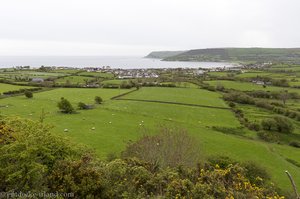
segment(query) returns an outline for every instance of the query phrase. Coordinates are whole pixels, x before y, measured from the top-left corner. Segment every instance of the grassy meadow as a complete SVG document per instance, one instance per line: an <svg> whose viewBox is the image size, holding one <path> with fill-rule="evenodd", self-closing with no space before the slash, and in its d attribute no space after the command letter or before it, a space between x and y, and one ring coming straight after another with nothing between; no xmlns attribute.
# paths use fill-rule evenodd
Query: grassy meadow
<svg viewBox="0 0 300 199"><path fill-rule="evenodd" d="M15 91L21 89L31 88L33 87L27 86L23 86L15 85L0 83L0 94L2 94L4 92L11 91Z"/></svg>
<svg viewBox="0 0 300 199"><path fill-rule="evenodd" d="M127 89L97 89L75 88L60 88L58 89L36 93L32 99L28 99L23 96L11 97L0 100L1 114L7 116L18 116L37 120L41 115L41 110L44 109L45 115L45 123L53 126L53 132L65 135L80 143L87 145L95 149L98 155L103 158L112 153L118 154L125 148L127 141L138 139L147 128L147 133L155 133L157 126L162 124L171 125L186 128L189 132L199 143L203 149L204 156L213 155L225 155L240 161L252 160L262 165L269 170L275 182L279 184L284 190L289 188L288 180L283 171L287 169L295 176L296 182L300 182L300 172L298 168L284 159L291 157L295 160L300 161L299 151L295 150L288 146L282 146L275 144L270 144L255 140L248 139L244 137L231 135L215 131L212 127L216 126L230 128L242 128L238 121L230 110L222 109L159 103L154 102L132 101L125 99L138 99L185 103L223 107L227 107L224 101L220 98L220 94L200 89L185 88L142 88L122 97L122 100L112 100L109 98L131 91ZM61 97L68 99L75 108L78 102L83 102L89 104L94 104L94 96L101 96L104 100L103 104L99 105L95 105L95 108L90 110L79 110L74 114L63 114L58 112L57 103ZM63 131L68 128L68 132Z"/></svg>

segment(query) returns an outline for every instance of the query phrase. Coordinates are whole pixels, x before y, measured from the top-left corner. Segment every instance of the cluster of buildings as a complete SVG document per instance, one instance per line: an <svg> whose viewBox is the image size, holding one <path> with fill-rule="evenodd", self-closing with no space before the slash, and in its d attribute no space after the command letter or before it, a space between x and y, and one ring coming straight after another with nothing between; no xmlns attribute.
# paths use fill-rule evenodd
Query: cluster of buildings
<svg viewBox="0 0 300 199"><path fill-rule="evenodd" d="M140 78L158 78L159 76L156 72L151 69L115 69L113 72L118 79L123 79Z"/></svg>

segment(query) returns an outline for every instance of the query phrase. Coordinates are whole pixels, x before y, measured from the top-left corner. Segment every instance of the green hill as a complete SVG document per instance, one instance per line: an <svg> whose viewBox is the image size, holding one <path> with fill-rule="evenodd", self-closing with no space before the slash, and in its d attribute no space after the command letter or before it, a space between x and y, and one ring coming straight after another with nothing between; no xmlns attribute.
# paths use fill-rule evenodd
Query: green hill
<svg viewBox="0 0 300 199"><path fill-rule="evenodd" d="M300 48L213 48L209 49L199 49L191 50L172 56L167 57L162 60L166 61L203 61L226 62L287 62L300 63Z"/></svg>
<svg viewBox="0 0 300 199"><path fill-rule="evenodd" d="M146 58L164 59L165 58L175 56L185 52L186 51L154 51L152 52L145 57Z"/></svg>

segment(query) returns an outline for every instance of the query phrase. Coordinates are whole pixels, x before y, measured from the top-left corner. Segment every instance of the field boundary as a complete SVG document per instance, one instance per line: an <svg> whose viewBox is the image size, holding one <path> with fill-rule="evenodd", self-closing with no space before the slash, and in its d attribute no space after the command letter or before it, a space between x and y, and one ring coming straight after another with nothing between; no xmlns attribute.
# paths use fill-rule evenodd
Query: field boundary
<svg viewBox="0 0 300 199"><path fill-rule="evenodd" d="M146 102L158 103L167 104L179 105L188 106L198 107L209 108L220 109L227 110L231 110L230 108L224 107L220 107L204 105L192 104L176 102L171 102L155 100L149 100L135 99L119 98L114 98L114 100L120 100L129 101Z"/></svg>
<svg viewBox="0 0 300 199"><path fill-rule="evenodd" d="M119 100L119 98L129 94L138 90L139 89L135 89L133 90L132 90L128 92L126 92L122 94L120 94L116 96L111 97L110 99L113 100Z"/></svg>
<svg viewBox="0 0 300 199"><path fill-rule="evenodd" d="M15 93L17 94L6 95L2 95L4 94L0 95L0 99L3 99L11 97L23 96L25 94L23 93ZM39 87L37 88L41 88L43 89L36 91L31 92L33 93L37 93L50 91L56 89L54 88L47 88L43 87Z"/></svg>

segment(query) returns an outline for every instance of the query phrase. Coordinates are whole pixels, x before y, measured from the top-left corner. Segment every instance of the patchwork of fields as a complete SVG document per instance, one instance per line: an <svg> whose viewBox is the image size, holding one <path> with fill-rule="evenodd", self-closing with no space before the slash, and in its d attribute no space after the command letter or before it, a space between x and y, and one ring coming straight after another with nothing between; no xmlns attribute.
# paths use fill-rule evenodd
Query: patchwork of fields
<svg viewBox="0 0 300 199"><path fill-rule="evenodd" d="M225 87L225 88L243 91L252 91L256 90L269 91L280 91L287 90L290 92L295 92L300 94L300 89L292 88L278 87L272 86L268 86L264 87L261 85L249 82L243 82L224 80L216 80L212 81L205 81L205 83L207 83L210 85L214 86L221 85Z"/></svg>
<svg viewBox="0 0 300 199"><path fill-rule="evenodd" d="M285 175L284 170L289 170L295 178L296 182L300 183L300 172L298 167L286 161L286 158L291 158L300 162L300 151L285 145L272 144L250 139L240 136L230 135L215 131L212 127L216 126L230 128L241 128L241 125L231 110L218 108L228 108L227 104L221 99L221 95L218 93L196 88L162 88L153 87L149 88L142 88L119 98L123 100L111 100L112 97L129 92L131 89L103 89L97 88L93 89L81 88L61 88L43 92L35 93L33 99L28 99L23 96L10 97L0 100L0 110L2 115L10 116L15 115L22 117L33 119L39 119L42 108L46 114L45 123L54 125L53 132L66 135L78 142L94 148L100 157L104 158L109 154L114 153L119 154L125 147L127 141L138 139L143 133L145 128L150 133L155 133L157 126L161 124L170 125L186 128L189 132L200 144L205 155L225 155L235 159L243 161L252 160L264 166L271 172L273 180L277 183L284 189L289 189L289 182ZM57 103L61 97L68 99L75 108L80 101L89 104L94 104L94 96L101 96L105 102L100 105L95 105L95 108L90 110L79 110L74 114L63 114L58 112ZM247 85L251 89L257 89L256 85L251 88L251 83L243 85L235 85L234 82L224 81L222 84L242 89L246 89ZM158 103L161 102L175 102L181 104L176 104ZM195 105L211 106L209 107L200 107ZM183 104L191 104L196 106L187 106ZM68 128L68 132L63 131Z"/></svg>

